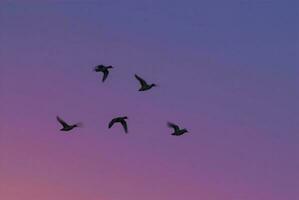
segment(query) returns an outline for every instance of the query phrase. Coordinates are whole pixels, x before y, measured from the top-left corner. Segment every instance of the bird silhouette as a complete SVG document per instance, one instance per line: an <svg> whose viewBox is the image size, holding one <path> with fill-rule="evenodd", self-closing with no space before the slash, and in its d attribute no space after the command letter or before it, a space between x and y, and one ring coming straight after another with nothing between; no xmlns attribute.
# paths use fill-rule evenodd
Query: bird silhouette
<svg viewBox="0 0 299 200"><path fill-rule="evenodd" d="M141 86L139 90L140 91L145 91L151 89L153 87L158 86L155 84L149 84L143 79L136 74L135 73L135 77L139 82Z"/></svg>
<svg viewBox="0 0 299 200"><path fill-rule="evenodd" d="M78 123L70 125L68 124L58 116L55 118L59 121L58 122L64 127L59 130L64 131L69 131L76 127L80 127L81 125L81 123Z"/></svg>
<svg viewBox="0 0 299 200"><path fill-rule="evenodd" d="M103 74L102 82L104 82L107 78L109 74L109 69L114 68L111 66L99 65L95 67L94 70L96 72L102 72Z"/></svg>
<svg viewBox="0 0 299 200"><path fill-rule="evenodd" d="M111 128L114 124L115 123L121 123L122 127L123 126L125 133L128 133L128 129L127 124L125 120L129 118L126 116L122 117L118 117L111 120L108 127Z"/></svg>
<svg viewBox="0 0 299 200"><path fill-rule="evenodd" d="M174 133L173 133L170 135L178 136L182 135L188 132L188 130L184 129L180 129L179 126L173 123L168 122L167 126L168 124L168 128L169 127L174 129Z"/></svg>

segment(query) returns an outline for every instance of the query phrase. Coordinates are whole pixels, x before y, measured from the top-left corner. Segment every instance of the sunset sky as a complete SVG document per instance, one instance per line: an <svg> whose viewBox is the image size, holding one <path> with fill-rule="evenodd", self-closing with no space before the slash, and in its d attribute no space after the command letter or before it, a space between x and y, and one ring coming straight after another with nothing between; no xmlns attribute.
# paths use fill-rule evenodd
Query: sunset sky
<svg viewBox="0 0 299 200"><path fill-rule="evenodd" d="M299 114L298 5L295 0L165 0L158 1L138 0L16 1L1 0L0 5L0 200L294 200L299 198ZM128 115L129 134L125 134L119 125L108 130L108 123L113 117ZM82 122L84 126L65 134L56 120L57 114L70 123ZM160 86L146 92L138 92L139 86L134 73ZM93 68L100 64L115 66L105 83L101 82L102 75L93 72ZM167 121L176 123L191 132L179 137L170 136L172 130L167 127Z"/></svg>

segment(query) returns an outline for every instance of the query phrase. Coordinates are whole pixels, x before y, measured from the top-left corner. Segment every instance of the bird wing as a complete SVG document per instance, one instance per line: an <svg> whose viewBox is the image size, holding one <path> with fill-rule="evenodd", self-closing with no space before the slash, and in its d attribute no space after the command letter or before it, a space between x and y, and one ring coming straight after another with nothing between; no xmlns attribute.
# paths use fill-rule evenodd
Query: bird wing
<svg viewBox="0 0 299 200"><path fill-rule="evenodd" d="M179 131L180 130L178 125L174 124L170 122L168 122L168 127L173 128L175 132Z"/></svg>
<svg viewBox="0 0 299 200"><path fill-rule="evenodd" d="M146 81L144 80L136 74L135 73L135 78L139 81L142 86L147 85Z"/></svg>
<svg viewBox="0 0 299 200"><path fill-rule="evenodd" d="M103 73L102 83L103 82L104 82L108 76L109 72L107 69L102 71Z"/></svg>
<svg viewBox="0 0 299 200"><path fill-rule="evenodd" d="M116 119L112 119L109 123L109 126L107 127L111 128L116 121Z"/></svg>
<svg viewBox="0 0 299 200"><path fill-rule="evenodd" d="M128 133L128 129L127 124L125 120L122 120L121 123L126 133Z"/></svg>
<svg viewBox="0 0 299 200"><path fill-rule="evenodd" d="M69 127L69 125L63 120L58 116L56 117L59 123L64 127Z"/></svg>

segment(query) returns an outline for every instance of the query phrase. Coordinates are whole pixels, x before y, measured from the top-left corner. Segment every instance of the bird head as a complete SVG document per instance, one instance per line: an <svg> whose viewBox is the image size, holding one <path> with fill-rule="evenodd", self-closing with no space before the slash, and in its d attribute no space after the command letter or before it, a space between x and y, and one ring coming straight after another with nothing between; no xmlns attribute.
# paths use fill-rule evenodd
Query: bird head
<svg viewBox="0 0 299 200"><path fill-rule="evenodd" d="M98 65L94 67L94 70L97 71L103 68L105 66L103 65Z"/></svg>
<svg viewBox="0 0 299 200"><path fill-rule="evenodd" d="M98 72L99 71L101 70L102 66L103 65L98 65L94 67L94 71Z"/></svg>
<svg viewBox="0 0 299 200"><path fill-rule="evenodd" d="M188 133L189 131L187 129L183 129L184 132Z"/></svg>
<svg viewBox="0 0 299 200"><path fill-rule="evenodd" d="M125 119L129 119L128 118L127 116L125 116L121 118Z"/></svg>
<svg viewBox="0 0 299 200"><path fill-rule="evenodd" d="M157 87L159 85L155 84L151 84L151 87Z"/></svg>

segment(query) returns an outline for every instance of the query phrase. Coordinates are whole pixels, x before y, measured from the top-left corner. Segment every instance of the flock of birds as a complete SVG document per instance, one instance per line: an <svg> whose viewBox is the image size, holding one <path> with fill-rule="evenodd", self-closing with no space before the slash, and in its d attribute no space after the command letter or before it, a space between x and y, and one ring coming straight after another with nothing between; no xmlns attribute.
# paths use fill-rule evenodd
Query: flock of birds
<svg viewBox="0 0 299 200"><path fill-rule="evenodd" d="M126 134L127 132L128 134L128 126L126 120L129 117L125 116L121 116L123 117L118 117L114 118L109 122L108 126L109 130L113 125L117 123L121 124ZM152 89L152 88L158 86L155 83L149 84L143 79L142 78L135 74L135 78L139 81L140 85L140 87L139 91L146 91ZM58 121L62 126L61 131L70 131L73 129L82 125L81 123L72 124L66 123L63 119L58 116L56 117ZM104 82L107 78L109 74L109 70L113 68L112 66L99 65L94 68L94 72L99 72L103 73L102 82ZM182 135L188 132L188 130L186 129L182 129L177 125L173 123L169 122L166 124L175 131L170 135L178 136Z"/></svg>

